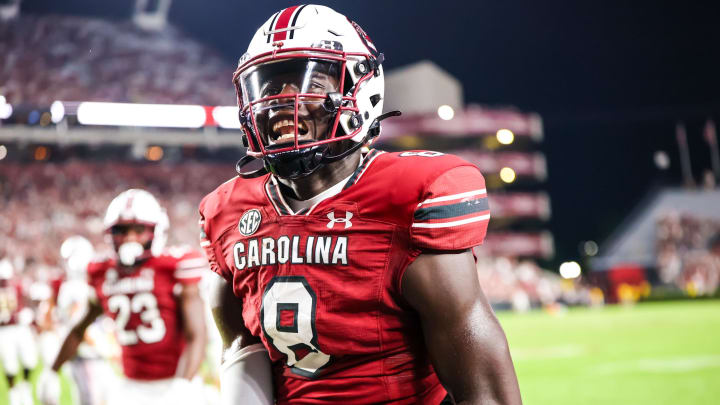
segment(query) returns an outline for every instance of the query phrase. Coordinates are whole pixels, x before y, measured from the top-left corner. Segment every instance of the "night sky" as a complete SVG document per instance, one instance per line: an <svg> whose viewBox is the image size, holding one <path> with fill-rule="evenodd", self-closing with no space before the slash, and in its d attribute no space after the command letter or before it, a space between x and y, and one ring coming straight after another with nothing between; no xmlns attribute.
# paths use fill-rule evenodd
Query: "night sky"
<svg viewBox="0 0 720 405"><path fill-rule="evenodd" d="M686 122L695 178L710 165L709 151L701 136L702 125L708 116L720 121L720 2L604 1L503 1L360 1L319 1L359 22L385 56L388 70L423 59L430 59L463 81L466 102L498 106L512 105L526 111L536 111L543 116L546 136L541 148L548 158L548 190L552 199L553 218L550 226L556 238L557 251L555 263L579 257L578 242L589 239L603 241L651 189L662 185L680 185L679 162L674 133L676 120ZM253 33L274 11L297 3L276 1L206 0L174 0L169 21L196 39L217 49L232 65L244 51ZM131 13L134 1L63 0L24 0L22 10L27 13L58 13L126 19ZM671 161L670 169L661 173L651 159L656 150L668 151Z"/></svg>

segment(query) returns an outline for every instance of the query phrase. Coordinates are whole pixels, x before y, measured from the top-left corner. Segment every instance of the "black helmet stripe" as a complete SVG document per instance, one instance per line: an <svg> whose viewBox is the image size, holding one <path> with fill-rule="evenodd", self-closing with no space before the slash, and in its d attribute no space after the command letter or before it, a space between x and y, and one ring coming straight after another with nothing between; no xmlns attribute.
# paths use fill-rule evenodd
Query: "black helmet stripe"
<svg viewBox="0 0 720 405"><path fill-rule="evenodd" d="M299 16L302 11L306 6L307 5L302 5L296 12L293 18L290 26L293 27L294 27ZM293 39L295 30L294 29L290 31L290 34L289 39Z"/></svg>
<svg viewBox="0 0 720 405"><path fill-rule="evenodd" d="M277 12L273 17L273 18L267 31L268 32L267 37L267 43L271 43L270 42L272 35L273 27L277 18L280 13L281 12Z"/></svg>

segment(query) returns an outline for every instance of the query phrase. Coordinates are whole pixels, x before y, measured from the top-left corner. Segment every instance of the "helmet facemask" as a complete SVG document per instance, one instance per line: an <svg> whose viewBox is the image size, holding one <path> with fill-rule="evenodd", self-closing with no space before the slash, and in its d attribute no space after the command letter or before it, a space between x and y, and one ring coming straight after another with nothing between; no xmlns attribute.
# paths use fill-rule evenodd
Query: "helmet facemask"
<svg viewBox="0 0 720 405"><path fill-rule="evenodd" d="M338 51L309 49L288 49L276 52L270 57L262 55L257 62L250 61L242 65L235 74L235 81L240 107L240 119L249 142L248 156L252 158L263 158L265 169L283 178L291 179L307 176L323 165L346 157L349 147L354 151L360 145L351 140L362 130L362 119L359 115L355 96L357 85L350 87L347 72L348 55ZM350 125L350 131L345 130L351 117L358 122L356 126Z"/></svg>
<svg viewBox="0 0 720 405"><path fill-rule="evenodd" d="M109 231L115 250L118 255L119 263L125 267L132 267L142 263L151 257L151 249L154 237L155 229L154 225L145 224L133 222L127 223L119 223L111 227ZM135 240L131 240L125 236L131 229L137 236Z"/></svg>

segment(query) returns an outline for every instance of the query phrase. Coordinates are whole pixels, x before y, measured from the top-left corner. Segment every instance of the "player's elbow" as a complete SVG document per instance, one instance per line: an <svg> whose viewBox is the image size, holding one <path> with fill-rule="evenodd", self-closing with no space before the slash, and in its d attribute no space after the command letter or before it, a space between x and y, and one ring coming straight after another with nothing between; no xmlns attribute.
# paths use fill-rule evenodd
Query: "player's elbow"
<svg viewBox="0 0 720 405"><path fill-rule="evenodd" d="M186 328L184 332L184 337L187 344L195 344L204 346L207 342L208 338L207 339L207 334L205 328L200 326L197 326L192 328Z"/></svg>

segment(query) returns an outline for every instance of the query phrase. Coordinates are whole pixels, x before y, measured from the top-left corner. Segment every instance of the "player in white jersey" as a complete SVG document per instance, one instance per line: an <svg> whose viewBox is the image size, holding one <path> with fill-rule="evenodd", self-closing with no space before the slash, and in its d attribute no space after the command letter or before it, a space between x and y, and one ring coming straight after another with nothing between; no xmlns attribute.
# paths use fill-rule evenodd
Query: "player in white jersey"
<svg viewBox="0 0 720 405"><path fill-rule="evenodd" d="M24 293L19 281L15 276L13 267L8 259L1 259L0 264L0 361L10 388L7 401L0 397L0 403L8 403L12 405L32 405L32 391L30 387L29 378L30 371L37 366L37 350L34 336L30 327L32 320L32 314L29 309L24 308ZM16 376L22 372L23 379L16 384Z"/></svg>
<svg viewBox="0 0 720 405"><path fill-rule="evenodd" d="M93 246L87 239L76 234L66 239L61 246L60 252L65 264L66 275L65 280L60 287L56 303L55 314L58 327L54 334L64 337L69 332L70 326L76 324L86 314L88 301L93 295L91 288L87 283L87 266L95 255ZM77 391L74 396L78 399L80 405L95 405L107 403L107 393L112 391L117 384L117 377L110 364L107 360L108 355L107 350L102 350L102 342L108 335L99 322L95 322L88 327L85 334L85 339L78 348L77 356L68 362L67 370L74 380ZM56 349L49 358L50 363L55 359ZM57 349L61 341L58 336Z"/></svg>

